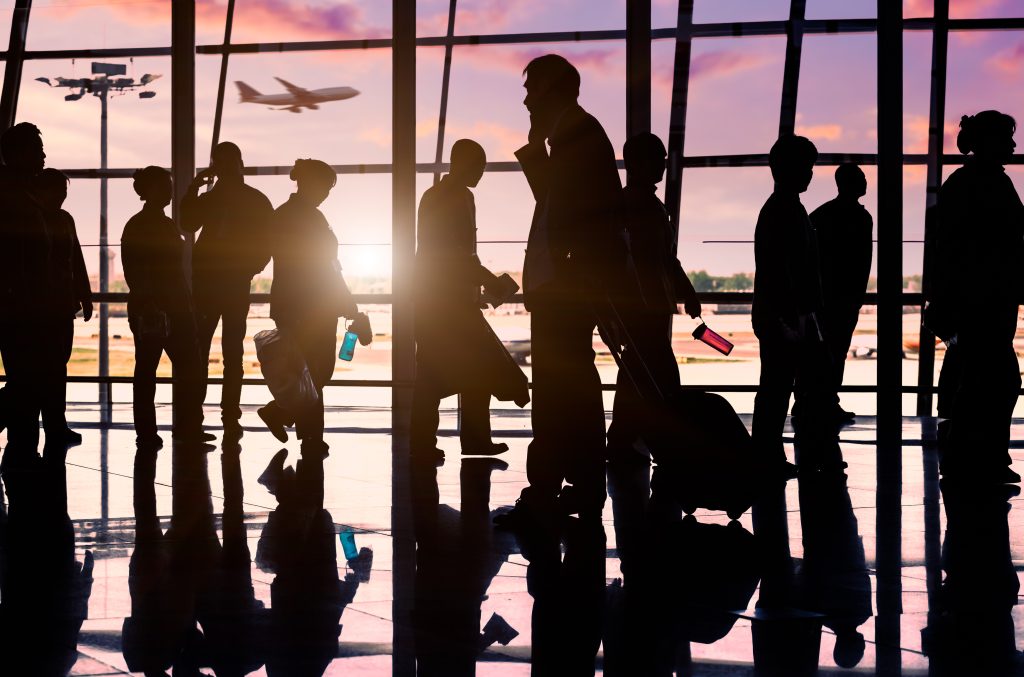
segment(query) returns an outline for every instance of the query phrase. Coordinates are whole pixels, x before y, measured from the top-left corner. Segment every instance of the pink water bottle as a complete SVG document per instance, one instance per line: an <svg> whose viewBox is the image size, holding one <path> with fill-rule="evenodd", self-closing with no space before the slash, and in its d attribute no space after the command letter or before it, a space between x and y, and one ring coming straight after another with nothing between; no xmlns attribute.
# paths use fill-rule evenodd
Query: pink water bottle
<svg viewBox="0 0 1024 677"><path fill-rule="evenodd" d="M734 345L726 339L712 330L702 321L700 325L693 331L693 337L697 340L701 341L722 354L728 356L733 349Z"/></svg>

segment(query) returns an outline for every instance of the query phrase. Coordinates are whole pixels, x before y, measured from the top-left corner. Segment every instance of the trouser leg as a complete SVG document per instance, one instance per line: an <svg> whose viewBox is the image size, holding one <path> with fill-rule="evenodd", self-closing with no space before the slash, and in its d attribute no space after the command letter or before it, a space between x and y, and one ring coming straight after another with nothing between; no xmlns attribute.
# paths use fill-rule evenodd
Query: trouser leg
<svg viewBox="0 0 1024 677"><path fill-rule="evenodd" d="M308 411L296 417L296 434L302 441L304 447L308 445L317 446L322 445L325 421L324 412L323 389L332 377L336 358L337 330L337 318L328 318L296 331L296 337L318 395L318 403Z"/></svg>
<svg viewBox="0 0 1024 677"><path fill-rule="evenodd" d="M157 426L155 408L156 374L163 348L161 340L143 336L139 333L136 323L130 320L133 335L135 351L135 362L133 380L133 419L138 442L149 440L157 435Z"/></svg>
<svg viewBox="0 0 1024 677"><path fill-rule="evenodd" d="M195 322L190 314L170 317L170 331L166 344L166 349L173 365L175 428L182 431L187 435L200 432L202 426L203 414L202 408L206 377L200 358L200 351L197 341Z"/></svg>
<svg viewBox="0 0 1024 677"><path fill-rule="evenodd" d="M559 492L563 479L576 486L582 503L595 508L603 504L605 493L604 473L605 453L604 415L600 379L594 361L592 338L596 321L593 314L575 305L561 305L533 308L531 317L534 390L532 417L534 437L528 450L527 471L532 490L544 496L554 496Z"/></svg>
<svg viewBox="0 0 1024 677"><path fill-rule="evenodd" d="M200 288L203 283L197 283L198 290L195 295L195 303L196 311L194 317L196 332L197 353L200 367L203 377L200 392L200 402L205 403L208 387L207 380L209 376L209 362L213 337L220 319L221 311L214 298Z"/></svg>
<svg viewBox="0 0 1024 677"><path fill-rule="evenodd" d="M761 341L759 345L760 353L760 375L758 387L755 397L752 421L752 436L755 449L765 462L786 461L783 438L790 397L792 393L796 374L796 364L794 348L785 343L772 341Z"/></svg>
<svg viewBox="0 0 1024 677"><path fill-rule="evenodd" d="M438 443L436 436L439 424L439 409L441 398L437 395L437 391L429 377L421 374L417 378L413 393L410 432L410 445L413 456L432 453Z"/></svg>
<svg viewBox="0 0 1024 677"><path fill-rule="evenodd" d="M232 285L225 295L222 302L223 321L222 334L223 367L224 379L221 402L222 416L225 422L239 420L241 416L240 402L243 374L244 340L246 333L249 304L249 282L245 281L244 285L240 283Z"/></svg>
<svg viewBox="0 0 1024 677"><path fill-rule="evenodd" d="M491 393L481 390L470 390L461 394L461 406L462 412L461 421L460 440L463 451L471 450L475 448L485 447L491 443L490 406Z"/></svg>
<svg viewBox="0 0 1024 677"><path fill-rule="evenodd" d="M50 344L47 356L48 361L46 390L41 410L44 429L48 435L57 438L62 438L68 428L66 418L66 398L67 364L71 354L73 341L74 317L67 317L55 322L51 329L52 333L46 338Z"/></svg>

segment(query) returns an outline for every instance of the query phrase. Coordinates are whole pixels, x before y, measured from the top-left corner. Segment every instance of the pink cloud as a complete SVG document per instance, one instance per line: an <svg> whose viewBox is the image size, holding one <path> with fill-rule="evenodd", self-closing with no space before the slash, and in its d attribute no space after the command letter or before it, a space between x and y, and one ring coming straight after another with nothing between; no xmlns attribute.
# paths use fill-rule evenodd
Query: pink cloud
<svg viewBox="0 0 1024 677"><path fill-rule="evenodd" d="M812 140L823 141L821 140L834 141L839 140L843 135L843 127L839 124L821 124L817 125L796 125L796 133Z"/></svg>
<svg viewBox="0 0 1024 677"><path fill-rule="evenodd" d="M271 41L336 39L340 37L371 38L389 34L385 28L367 25L363 10L356 5L337 2L329 5L314 5L294 0L250 0L236 7L234 21L235 27L250 33L264 33ZM128 24L144 25L165 24L169 21L171 0L157 0L152 2L117 4L116 10L118 21ZM201 27L223 30L226 5L220 0L196 0L196 22ZM95 10L96 0L65 0L61 5L60 19L69 23L74 22L82 11Z"/></svg>
<svg viewBox="0 0 1024 677"><path fill-rule="evenodd" d="M986 60L986 66L1000 74L1007 76L1018 76L1024 68L1024 41L1014 47L1000 52Z"/></svg>

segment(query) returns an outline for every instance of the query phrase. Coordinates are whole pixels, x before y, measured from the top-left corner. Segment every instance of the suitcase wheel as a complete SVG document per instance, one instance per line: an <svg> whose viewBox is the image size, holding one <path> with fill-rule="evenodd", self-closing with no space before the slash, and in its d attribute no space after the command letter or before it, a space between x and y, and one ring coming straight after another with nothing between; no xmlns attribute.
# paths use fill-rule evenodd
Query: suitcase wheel
<svg viewBox="0 0 1024 677"><path fill-rule="evenodd" d="M735 507L729 509L726 511L728 516L731 520L739 520L746 511L745 508Z"/></svg>
<svg viewBox="0 0 1024 677"><path fill-rule="evenodd" d="M685 502L681 504L682 511L687 515L693 515L696 511L697 507L694 503Z"/></svg>

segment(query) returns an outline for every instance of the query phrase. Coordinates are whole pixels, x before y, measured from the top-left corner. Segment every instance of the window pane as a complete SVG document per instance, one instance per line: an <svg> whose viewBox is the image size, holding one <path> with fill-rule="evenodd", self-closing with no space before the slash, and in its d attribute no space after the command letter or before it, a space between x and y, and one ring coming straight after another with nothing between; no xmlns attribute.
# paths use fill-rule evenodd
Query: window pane
<svg viewBox="0 0 1024 677"><path fill-rule="evenodd" d="M904 150L908 153L927 153L930 112L932 41L930 32L904 32L904 70L903 75L904 97Z"/></svg>
<svg viewBox="0 0 1024 677"><path fill-rule="evenodd" d="M308 41L391 37L391 3L372 0L236 0L232 36L233 43Z"/></svg>
<svg viewBox="0 0 1024 677"><path fill-rule="evenodd" d="M435 161L442 85L445 47L426 47L417 49L416 77L417 81L416 100L416 160L421 163ZM446 122L446 137L450 134ZM450 101L447 110L451 110Z"/></svg>
<svg viewBox="0 0 1024 677"><path fill-rule="evenodd" d="M947 94L945 122L945 153L957 154L956 139L961 116L973 114L986 109L1000 110L1019 118L1021 113L1019 94L1024 86L1024 32L1018 31L950 32L947 78Z"/></svg>
<svg viewBox="0 0 1024 677"><path fill-rule="evenodd" d="M354 50L233 55L229 61L228 83L240 81L262 94L286 95L286 85L274 79L278 77L298 87L310 89L352 87L360 93L352 98L316 104L317 110L287 108L291 104L267 105L256 102L242 102L237 85L233 85L225 101L221 139L237 142L242 148L247 165L290 165L298 157L318 158L332 164L391 163L391 51L387 49Z"/></svg>
<svg viewBox="0 0 1024 677"><path fill-rule="evenodd" d="M101 103L97 97L87 93L78 100L66 101L63 97L83 93L80 87L48 86L36 78L45 77L56 85L58 77L73 79L92 79L91 62L86 60L31 60L25 62L16 120L33 122L41 128L47 155L47 164L62 169L100 167L100 139ZM126 77L140 83L146 74L164 76L147 86L108 92L108 166L135 168L151 164L170 166L170 57L146 57L127 61L115 58L112 62L126 65ZM155 93L152 98L139 99L139 92Z"/></svg>
<svg viewBox="0 0 1024 677"><path fill-rule="evenodd" d="M877 3L873 0L807 0L805 15L806 19L852 19L873 18L877 17Z"/></svg>
<svg viewBox="0 0 1024 677"><path fill-rule="evenodd" d="M934 4L933 0L903 0L903 18L931 17L934 13Z"/></svg>
<svg viewBox="0 0 1024 677"><path fill-rule="evenodd" d="M686 124L685 154L691 156L700 155L766 152L777 137L785 46L785 37L749 38L714 38L694 40L691 54L689 95ZM669 107L671 103L674 59L674 40L657 41L652 57L652 91L654 132L667 140Z"/></svg>
<svg viewBox="0 0 1024 677"><path fill-rule="evenodd" d="M950 18L1018 18L1024 16L1024 8L1015 0L950 0Z"/></svg>
<svg viewBox="0 0 1024 677"><path fill-rule="evenodd" d="M694 10L694 22L701 23L780 20L789 19L790 0L696 0ZM653 0L657 5L679 6L672 0ZM676 24L673 18L672 25Z"/></svg>
<svg viewBox="0 0 1024 677"><path fill-rule="evenodd" d="M171 0L150 0L146 2L120 2L96 0L46 0L32 4L27 35L27 48L31 50L140 47L169 46L171 42ZM4 36L5 43L9 34L9 30Z"/></svg>
<svg viewBox="0 0 1024 677"><path fill-rule="evenodd" d="M575 31L625 28L625 3L617 0L546 0L542 2L511 2L507 0L459 0L456 13L455 31L457 35ZM431 21L439 27L438 34L444 34L447 18L447 1L441 4Z"/></svg>
<svg viewBox="0 0 1024 677"><path fill-rule="evenodd" d="M556 44L529 46L483 45L455 47L453 56L445 148L446 158L453 141L461 137L473 138L483 145L490 161L511 161L515 150L526 143L529 129L529 115L522 103L524 95L522 70L532 58L547 53L556 53L565 57L577 67L581 74L580 104L601 122L618 155L625 140L625 112L623 102L625 94L625 48L621 40L586 44Z"/></svg>
<svg viewBox="0 0 1024 677"><path fill-rule="evenodd" d="M876 38L874 34L804 36L797 110L797 133L809 137L824 152L874 153L877 148L876 111Z"/></svg>

